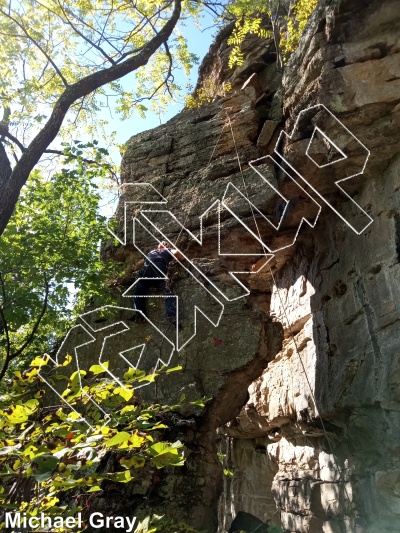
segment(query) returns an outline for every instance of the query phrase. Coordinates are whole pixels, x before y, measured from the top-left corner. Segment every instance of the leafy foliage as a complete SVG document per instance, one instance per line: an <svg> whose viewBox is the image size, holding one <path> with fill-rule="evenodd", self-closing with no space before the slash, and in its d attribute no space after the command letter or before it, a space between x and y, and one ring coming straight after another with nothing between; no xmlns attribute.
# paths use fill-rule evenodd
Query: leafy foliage
<svg viewBox="0 0 400 533"><path fill-rule="evenodd" d="M106 227L99 213L99 183L112 169L104 163L105 152L93 141L85 144L77 141L64 149L65 165L49 177L35 167L37 163L47 150L61 129L61 139L76 139L76 130L94 140L101 131L102 121L97 119L97 112L114 98L117 110L123 118L164 108L182 89L174 81L173 72L178 68L188 71L196 61L177 25L142 59L152 40L162 32L179 2L147 0L131 3L116 0L111 4L102 0L0 0L0 103L4 118L0 125L0 163L5 169L13 156L14 170L0 174L0 186L9 188L5 197L9 198L15 182L20 187L29 178L0 242L0 377L11 362L15 374L0 397L0 503L4 509L20 509L32 517L43 511L48 515L73 515L80 510L88 513L96 497L111 487L141 485L147 495L159 478L157 473L167 467L178 467L184 464L183 443L163 440L163 432L167 427L166 414L177 406L145 405L134 394L134 383L155 379L138 371L131 371L124 376L123 385L100 376L104 369L98 365L66 375L70 357L52 378L58 383L67 382L62 396L75 410L52 405L38 377L38 367L46 362L37 357L27 369L27 359L52 349L87 303L112 303L105 283L115 276L115 265L99 262L99 242L105 237ZM280 35L280 49L285 56L292 51L317 0L300 0L283 15L283 5L273 1L237 0L227 8L237 21L230 43L233 47L230 59L231 67L243 63L241 45L248 34L266 37ZM154 514L140 522L138 532L195 533L191 527ZM229 90L229 84L221 88L209 81L196 96L188 100L188 106L200 105ZM111 82L105 74L136 57L141 59L123 74L135 72L125 84L114 73ZM198 18L203 8L202 3L185 0L179 18ZM105 419L93 407L92 399L113 415ZM262 24L266 13L272 24L272 31ZM54 109L63 114L59 123L55 124ZM0 211L3 227L10 215ZM94 159L89 166L84 158L89 152Z"/></svg>
<svg viewBox="0 0 400 533"><path fill-rule="evenodd" d="M34 171L28 184L0 241L0 361L3 369L11 360L18 359L19 366L35 354L51 350L55 342L65 334L71 319L82 310L84 303L98 299L103 303L111 299L105 282L113 275L116 266L99 261L99 242L107 236L105 220L99 213L99 203L100 199L99 184L108 170L107 165L102 164L103 150L97 149L98 165L88 165L80 158L87 145L77 142L73 146L65 148L66 160L65 167L53 175L51 180L44 178L39 171Z"/></svg>
<svg viewBox="0 0 400 533"><path fill-rule="evenodd" d="M0 58L1 62L0 91L1 104L10 110L10 118L15 133L19 138L21 131L34 130L47 119L49 111L68 85L72 85L81 79L108 66L113 66L134 55L160 30L171 15L173 6L170 2L142 0L134 3L128 3L120 0L110 3L103 0L85 1L66 0L62 2L58 0L12 0L0 2ZM75 129L78 123L85 124L93 134L97 128L96 123L89 121L101 105L106 105L111 99L116 102L116 109L125 117L144 109L136 104L153 96L159 97L161 106L180 88L171 80L164 81L171 68L189 71L197 57L187 50L186 40L178 30L175 39L171 39L168 48L162 47L154 53L148 65L139 69L135 82L124 85L114 81L110 86L93 91L71 109L69 127ZM201 8L198 3L186 2L183 7L183 19L187 16L197 17Z"/></svg>
<svg viewBox="0 0 400 533"><path fill-rule="evenodd" d="M300 39L301 35L308 20L315 8L319 0L298 0L293 7L292 13L287 20L287 29L286 34L282 40L281 38L281 45L284 56L286 58L294 51Z"/></svg>
<svg viewBox="0 0 400 533"><path fill-rule="evenodd" d="M101 133L101 121L95 121L95 112L111 98L119 99L121 112L128 114L142 101L161 95L173 98L173 70L181 66L180 62L194 59L181 44L176 47L172 34L178 30L177 23L188 14L195 18L200 9L200 4L186 0L162 1L145 0L131 3L118 0L111 4L104 0L88 1L30 0L0 0L0 52L1 64L0 103L3 109L3 118L0 124L0 187L4 193L4 201L0 205L0 235L4 232L20 195L22 188L46 152L60 152L49 147L59 134L64 138L68 133L73 139L78 126L87 127L92 119L92 125L86 133L93 138ZM132 89L122 86L118 80L132 73L138 74ZM191 68L189 62L184 67Z"/></svg>
<svg viewBox="0 0 400 533"><path fill-rule="evenodd" d="M234 476L234 472L232 471L228 465L227 456L227 454L222 452L218 452L217 454L223 468L223 472L226 477L230 478Z"/></svg>
<svg viewBox="0 0 400 533"><path fill-rule="evenodd" d="M214 98L218 97L223 96L231 90L231 84L228 82L222 84L222 86L217 84L211 78L206 78L204 82L200 88L192 95L187 96L185 99L186 108L190 109L199 107L207 103L213 101Z"/></svg>
<svg viewBox="0 0 400 533"><path fill-rule="evenodd" d="M319 0L269 0L265 1L255 0L236 0L224 6L225 17L236 22L234 28L227 42L231 47L228 64L231 69L244 63L244 53L242 46L247 36L254 35L266 39L273 38L277 55L277 61L278 67L283 68L284 63L297 46L306 23ZM214 98L223 96L232 89L229 82L221 84L214 80L212 74L204 79L200 88L193 94L185 98L187 108L195 108L213 100Z"/></svg>
<svg viewBox="0 0 400 533"><path fill-rule="evenodd" d="M272 11L268 7L268 2L263 2L258 5L254 2L247 3L241 0L235 3L230 7L230 11L234 14L236 21L235 27L227 43L233 46L229 59L229 66L242 65L244 61L244 57L240 47L245 38L248 34L254 34L263 38L268 38L272 36L272 32L263 27L261 14L266 13L272 17Z"/></svg>
<svg viewBox="0 0 400 533"><path fill-rule="evenodd" d="M298 0L294 2L290 0L269 0L265 1L255 0L235 0L227 9L228 13L235 18L235 27L228 41L232 48L229 60L229 67L239 66L243 64L244 59L241 46L246 36L252 34L265 38L273 37L278 58L278 63L282 67L289 55L296 47L306 23L317 4L319 0ZM268 27L264 24L268 21Z"/></svg>
<svg viewBox="0 0 400 533"><path fill-rule="evenodd" d="M29 518L43 512L48 516L74 516L78 511L89 512L92 507L96 494L122 484L138 484L148 492L159 477L155 473L166 467L178 467L184 464L183 444L179 441L171 442L161 440L162 432L167 426L164 422L166 413L177 406L144 405L134 394L133 384L147 378L144 372L136 371L123 379L123 387L111 380L97 378L98 369L91 367L82 390L76 372L65 376L72 358L68 356L65 362L59 366L53 377L67 380L67 387L63 394L74 410L61 406L49 407L48 389L44 392L37 372L49 361L47 356L33 360L29 369L16 373L6 392L0 398L0 476L2 480L0 491L0 503L3 509L18 509L25 512ZM161 516L143 522L140 531L171 531L190 532L195 531L186 525L179 529L167 529ZM91 398L113 414L106 420L92 408ZM161 521L160 526L145 528L156 521ZM114 460L108 461L111 452Z"/></svg>

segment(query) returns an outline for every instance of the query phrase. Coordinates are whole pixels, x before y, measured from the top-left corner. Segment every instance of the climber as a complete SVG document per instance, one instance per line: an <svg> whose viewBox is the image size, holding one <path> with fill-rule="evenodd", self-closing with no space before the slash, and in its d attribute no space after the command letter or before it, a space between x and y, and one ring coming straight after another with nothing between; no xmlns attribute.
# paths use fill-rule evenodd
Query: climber
<svg viewBox="0 0 400 533"><path fill-rule="evenodd" d="M169 264L175 259L181 260L185 257L178 250L170 248L168 243L164 241L159 244L157 248L151 251L142 259L136 264L136 268L139 269L139 278L134 287L134 301L135 309L145 314L145 300L143 297L147 295L149 288L153 287L162 291L167 296L165 301L166 305L166 313L167 319L171 324L176 324L176 299L173 295L167 275ZM135 322L140 323L146 322L141 313L135 313ZM165 276L168 279L158 279Z"/></svg>

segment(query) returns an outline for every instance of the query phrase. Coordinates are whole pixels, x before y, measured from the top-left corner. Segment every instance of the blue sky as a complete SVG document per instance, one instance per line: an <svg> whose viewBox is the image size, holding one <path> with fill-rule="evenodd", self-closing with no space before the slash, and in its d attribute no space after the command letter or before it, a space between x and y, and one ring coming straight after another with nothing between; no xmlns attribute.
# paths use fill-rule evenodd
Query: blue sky
<svg viewBox="0 0 400 533"><path fill-rule="evenodd" d="M114 111L111 116L109 108L104 108L104 111L97 117L108 122L105 128L106 133L111 135L112 132L116 132L116 143L123 144L127 142L129 138L143 131L151 129L161 124L166 122L180 111L184 106L183 99L182 101L170 104L162 116L148 111L144 120L136 113L127 120L121 120L120 116ZM189 51L199 56L199 63L193 67L189 76L187 77L184 72L174 73L176 83L182 87L184 87L188 84L195 86L197 81L198 73L198 69L212 42L219 29L213 23L212 15L205 15L202 21L202 27L200 30L190 19L182 30L188 41ZM115 211L117 200L115 194L109 194L105 193L103 196L104 200L101 207L101 213L108 217L112 216ZM108 147L111 156L116 164L119 165L121 157L117 148Z"/></svg>
<svg viewBox="0 0 400 533"><path fill-rule="evenodd" d="M188 84L195 86L198 74L198 68L202 60L209 48L217 31L217 27L213 25L213 20L210 15L206 15L202 22L202 29L196 27L192 20L188 21L185 28L183 28L184 34L188 40L189 50L200 58L199 64L195 65L192 70L188 78L183 72L175 73L175 80L180 86L184 87ZM144 120L135 113L130 119L122 120L116 112L111 116L109 110L104 109L104 114L100 117L108 122L107 131L111 132L116 131L116 139L118 143L124 143L133 135L160 125L160 116L154 113L147 112ZM183 107L183 102L178 102L169 105L166 111L161 117L161 123L164 123L178 113Z"/></svg>

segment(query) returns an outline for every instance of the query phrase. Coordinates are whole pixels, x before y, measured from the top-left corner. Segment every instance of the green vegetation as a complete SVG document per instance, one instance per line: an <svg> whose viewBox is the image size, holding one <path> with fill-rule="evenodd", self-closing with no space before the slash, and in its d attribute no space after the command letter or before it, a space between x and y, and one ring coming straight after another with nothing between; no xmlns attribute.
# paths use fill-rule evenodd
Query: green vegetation
<svg viewBox="0 0 400 533"><path fill-rule="evenodd" d="M214 98L224 96L231 90L231 84L228 82L221 85L217 85L214 81L209 78L205 78L204 82L200 88L193 94L189 95L185 97L185 106L190 109L199 107L204 104L212 101Z"/></svg>
<svg viewBox="0 0 400 533"><path fill-rule="evenodd" d="M244 54L242 47L245 40L249 35L255 35L261 38L273 38L278 67L282 70L290 55L296 49L305 26L319 0L236 0L224 6L224 18L235 23L234 28L228 40L231 49L229 57L229 67L233 69L244 64ZM222 86L218 86L213 78L206 78L199 89L192 95L186 96L186 107L191 108L198 107L205 103L210 102L216 97L225 95L231 88L230 82L225 82Z"/></svg>
<svg viewBox="0 0 400 533"><path fill-rule="evenodd" d="M71 357L51 373L56 388L64 386L62 396L73 409L55 404L50 388L45 390L38 369L47 365L58 344L82 310L114 302L106 285L121 274L116 265L99 260L100 242L107 239L105 220L100 214L101 191L106 183L118 188L117 169L111 164L105 147L104 120L98 118L99 107L112 107L122 118L160 111L185 90L175 82L174 73L178 69L188 72L196 61L185 38L182 23L188 20L198 23L203 12L212 11L218 25L235 20L235 28L231 36L230 68L243 64L242 44L248 34L274 38L278 62L282 66L295 47L317 0L282 1L238 0L226 3L185 0L140 0L136 2L93 0L0 0L0 106L3 112L0 125L0 323L0 504L3 509L18 509L33 517L42 511L49 515L74 515L80 510L87 512L106 489L141 486L147 497L160 481L165 469L183 466L185 460L183 443L164 440L164 431L168 429L168 414L178 406L144 405L134 393L135 384L156 379L139 371L129 371L124 377L123 386L103 376L99 365L67 375ZM137 533L195 533L191 527L151 513L139 523ZM232 89L228 83L221 87L207 79L198 94L187 99L187 106L198 105ZM102 420L91 399L112 415ZM231 477L231 471L224 467L224 474Z"/></svg>
<svg viewBox="0 0 400 533"><path fill-rule="evenodd" d="M256 0L237 0L230 5L228 10L236 22L234 30L227 43L233 46L230 58L230 67L243 64L244 58L241 49L241 45L247 35L252 34L266 38L273 38L277 55L278 66L282 68L289 56L295 49L306 24L319 0L268 0L264 1Z"/></svg>
<svg viewBox="0 0 400 533"><path fill-rule="evenodd" d="M146 101L154 101L163 106L178 88L174 82L173 70L177 68L189 69L195 58L188 51L177 24L188 16L196 18L202 7L196 2L178 0L126 2L120 0L110 3L103 0L68 0L61 2L57 0L0 0L0 104L3 109L3 117L0 123L0 188L4 194L0 208L0 236L10 219L23 187L44 154L60 152L55 148L48 148L57 137L71 144L78 128L92 140L101 134L102 121L96 119L96 112L112 99L122 116L129 116L134 110L143 113ZM134 82L121 85L118 80L135 72Z"/></svg>
<svg viewBox="0 0 400 533"><path fill-rule="evenodd" d="M159 482L164 468L182 466L185 462L182 442L162 441L163 430L168 428L168 413L180 406L145 405L134 395L134 384L154 379L153 375L147 377L144 372L129 370L122 380L123 386L109 379L97 378L104 370L95 365L87 371L81 370L68 375L68 368L71 362L71 356L45 377L65 386L62 396L74 410L64 406L51 407L50 389L44 390L39 374L45 371L49 357L36 357L24 372L17 371L0 398L0 504L6 510L17 509L31 517L43 512L48 516L74 516L78 511L96 511L96 495L124 484L139 488L143 494L150 493ZM143 520L140 531L156 531L193 532L189 526L172 524L173 529L165 529L167 522L160 517L154 517ZM106 411L112 413L108 418L93 407L92 399Z"/></svg>
<svg viewBox="0 0 400 533"><path fill-rule="evenodd" d="M4 232L24 185L46 153L59 154L59 150L49 147L57 137L71 144L78 127L92 140L99 138L104 122L97 117L100 106L107 107L113 101L112 108L125 118L136 112L142 115L150 108L153 112L162 109L181 92L181 87L175 83L174 73L178 68L188 73L197 58L189 50L182 25L188 19L197 24L206 9L215 16L217 25L227 20L235 20L235 28L229 42L233 46L229 63L232 67L243 63L243 55L240 48L245 36L252 33L264 37L273 35L279 64L283 66L283 60L296 46L303 28L318 0L279 1L237 0L230 2L200 2L193 0L143 0L133 3L117 0L111 4L102 0L65 0L0 0L0 103L3 113L0 129L0 188L3 192L3 201L0 205L0 235ZM128 75L129 81L121 82Z"/></svg>
<svg viewBox="0 0 400 533"><path fill-rule="evenodd" d="M93 164L84 163L81 156L83 150L97 148L76 142L72 148L65 149L65 166L53 174L51 179L46 179L40 171L35 170L23 192L12 217L0 241L0 379L10 366L21 368L38 353L51 352L57 342L66 334L71 322L87 303L99 301L104 305L110 301L110 293L107 289L106 281L115 275L116 265L99 261L99 242L107 236L105 220L99 213L100 192L99 187L109 170L102 161L104 150L96 150L96 157ZM71 289L76 292L72 296Z"/></svg>
<svg viewBox="0 0 400 533"><path fill-rule="evenodd" d="M71 2L24 0L0 4L0 56L1 60L0 103L3 109L3 120L0 124L0 188L3 194L0 206L0 232L6 228L0 243L0 379L11 363L15 367L38 353L49 352L66 331L70 320L80 312L88 302L93 303L101 297L103 306L111 300L104 280L115 277L111 266L99 262L98 245L106 234L104 220L99 214L99 184L117 172L107 160L107 151L98 147L97 135L101 133L102 122L95 119L100 103L111 92L117 99L117 109L125 118L135 112L145 113L144 100L162 108L182 89L174 83L172 71L177 68L190 69L195 59L179 29L178 21L190 18L196 21L204 9L210 9L218 20L234 19L236 25L229 42L233 46L230 57L231 67L244 61L240 48L245 36L252 33L264 37L278 31L280 38L276 41L278 56L286 57L295 47L306 22L316 4L316 0L281 1L237 0L227 5L176 0L175 4L144 1L134 5L116 2L112 7L100 0L93 2ZM220 89L206 79L198 95L188 98L188 106L198 105L230 90L229 83ZM42 156L55 157L64 156L63 166L50 171L42 166L36 167ZM134 71L137 77L129 92L116 80ZM64 150L47 149L57 134L64 143ZM84 143L72 139L77 128L93 141ZM71 285L76 292L73 299L70 294ZM27 147L24 140L33 137Z"/></svg>

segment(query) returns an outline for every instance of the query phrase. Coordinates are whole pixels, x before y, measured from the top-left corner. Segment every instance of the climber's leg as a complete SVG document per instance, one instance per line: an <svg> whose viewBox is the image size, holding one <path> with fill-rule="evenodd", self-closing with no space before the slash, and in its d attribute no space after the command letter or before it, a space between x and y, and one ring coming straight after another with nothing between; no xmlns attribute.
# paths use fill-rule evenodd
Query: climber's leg
<svg viewBox="0 0 400 533"><path fill-rule="evenodd" d="M140 311L145 315L145 299L146 298L142 297L147 295L149 286L148 280L143 279L139 279L137 283L135 284L134 289L134 304L135 310ZM139 322L143 322L144 320L143 316L139 312L136 316L136 320Z"/></svg>
<svg viewBox="0 0 400 533"><path fill-rule="evenodd" d="M173 294L173 293L169 284L169 280L165 280L167 281L162 281L162 287L163 292L167 297L165 301L166 309L166 314L167 320L176 320L176 298Z"/></svg>

